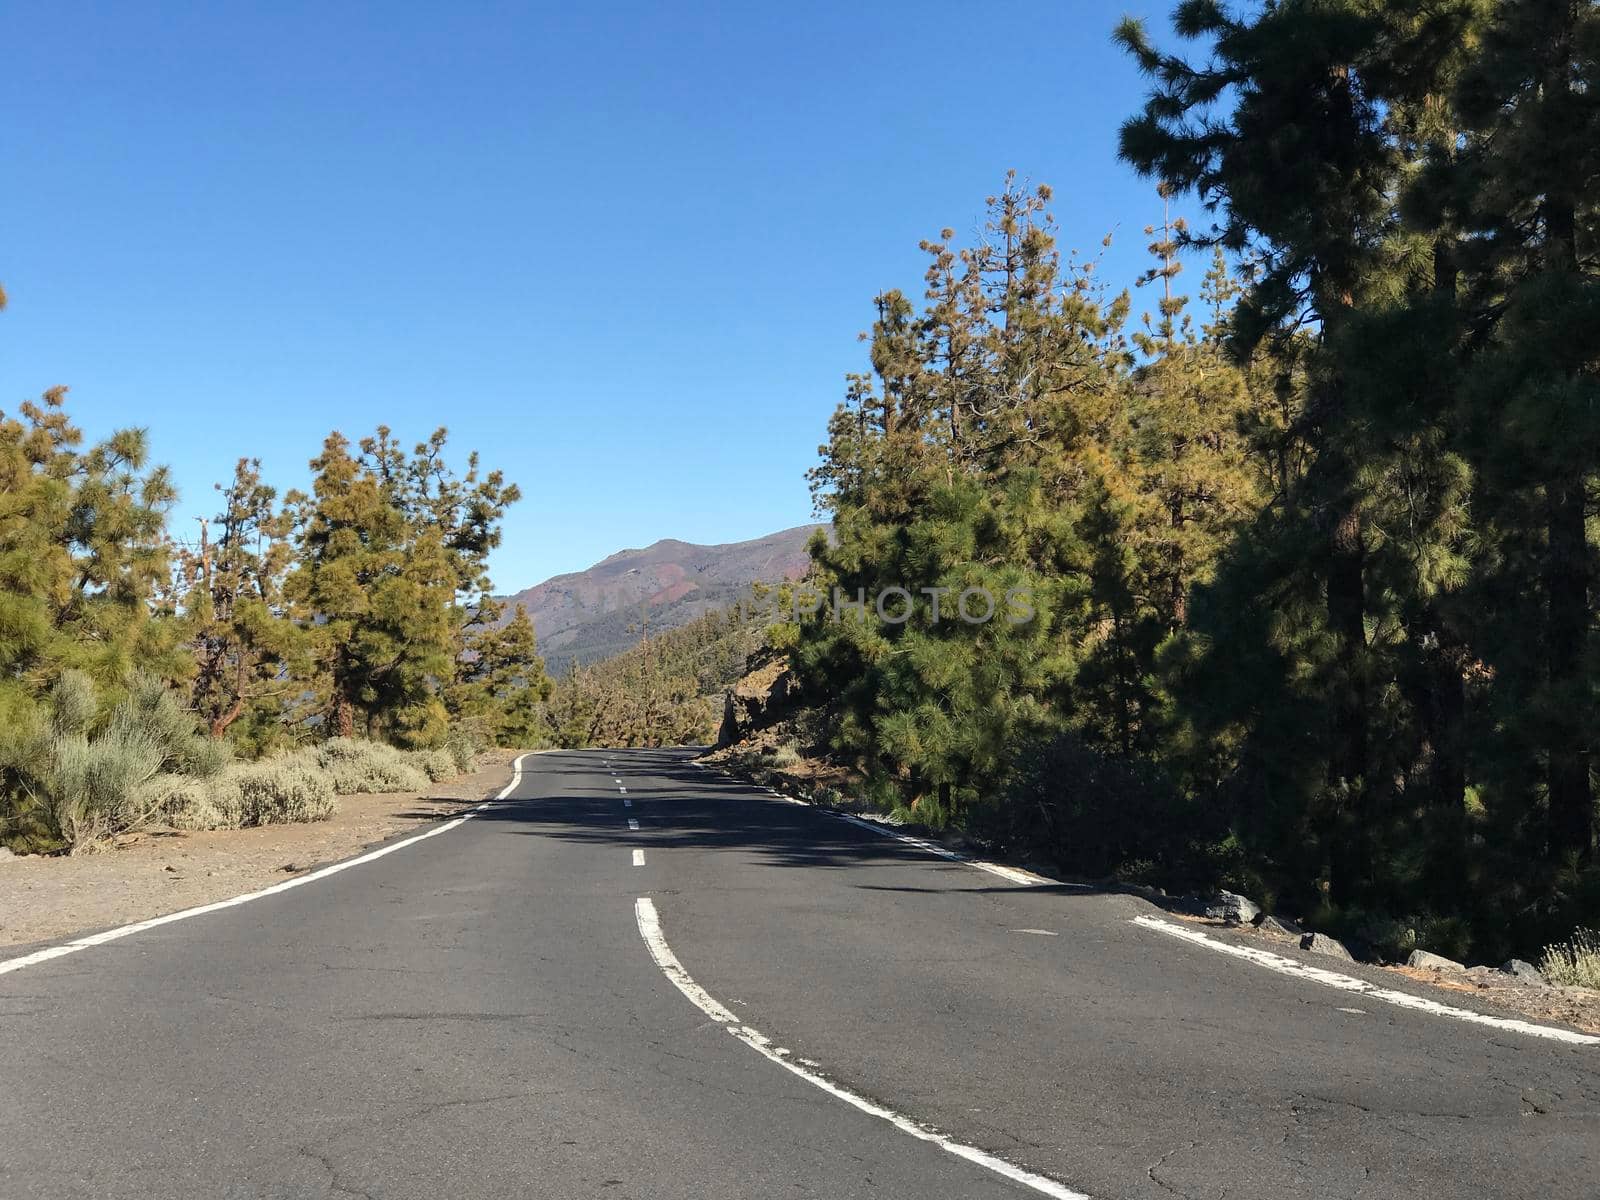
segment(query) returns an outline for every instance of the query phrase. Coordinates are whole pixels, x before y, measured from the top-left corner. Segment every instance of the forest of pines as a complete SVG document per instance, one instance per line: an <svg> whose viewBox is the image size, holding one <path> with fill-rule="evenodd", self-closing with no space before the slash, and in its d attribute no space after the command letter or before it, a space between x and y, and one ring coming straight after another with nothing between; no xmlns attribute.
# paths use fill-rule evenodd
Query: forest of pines
<svg viewBox="0 0 1600 1200"><path fill-rule="evenodd" d="M958 248L949 229L931 242L922 303L894 290L877 297L868 374L851 378L812 480L836 535L813 546L824 589L1027 588L1039 613L1027 624L934 622L923 605L909 623L806 621L790 634L809 696L831 713L834 749L861 767L880 798L932 823L957 822L1080 871L1184 886L1229 883L1389 950L1420 944L1484 955L1564 933L1600 912L1592 777L1597 737L1594 522L1600 425L1600 17L1594 5L1447 0L1282 2L1238 16L1221 4L1189 0L1175 8L1176 55L1129 20L1114 35L1150 79L1148 103L1121 128L1121 157L1154 184L1145 305L1098 284L1091 261L1059 252L1050 208L1072 200L1009 178L974 245ZM1204 270L1196 298L1185 295L1185 261Z"/></svg>

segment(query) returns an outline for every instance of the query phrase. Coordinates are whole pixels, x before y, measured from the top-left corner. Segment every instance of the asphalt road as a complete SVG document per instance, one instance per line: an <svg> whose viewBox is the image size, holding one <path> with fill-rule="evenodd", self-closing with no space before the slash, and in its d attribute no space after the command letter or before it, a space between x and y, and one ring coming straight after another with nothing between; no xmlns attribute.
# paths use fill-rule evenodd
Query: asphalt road
<svg viewBox="0 0 1600 1200"><path fill-rule="evenodd" d="M1589 1200L1600 1191L1600 1047L1567 1045L1409 1010L1280 975L1130 923L1149 907L1130 897L1018 884L944 860L694 767L682 751L607 751L532 756L512 797L454 829L309 884L0 975L0 1197L355 1197L469 1200L480 1197L893 1198L928 1200L1061 1195L1259 1199L1457 1195ZM647 943L639 900L648 899L663 941Z"/></svg>

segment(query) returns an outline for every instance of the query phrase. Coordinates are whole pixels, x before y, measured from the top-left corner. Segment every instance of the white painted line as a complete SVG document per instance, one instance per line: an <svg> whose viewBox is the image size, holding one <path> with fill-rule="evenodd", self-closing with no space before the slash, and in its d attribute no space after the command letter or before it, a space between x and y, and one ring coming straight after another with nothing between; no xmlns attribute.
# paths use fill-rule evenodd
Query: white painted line
<svg viewBox="0 0 1600 1200"><path fill-rule="evenodd" d="M645 851L641 849L634 849L632 852L632 865L637 867L646 865Z"/></svg>
<svg viewBox="0 0 1600 1200"><path fill-rule="evenodd" d="M624 808L632 808L632 800L627 798L623 798L623 804Z"/></svg>
<svg viewBox="0 0 1600 1200"><path fill-rule="evenodd" d="M1201 931L1153 917L1142 915L1132 919L1133 923L1214 951L1247 961L1285 975L1335 988L1412 1010L1575 1045L1600 1045L1600 1037L1520 1020L1487 1015L1396 990L1381 987L1359 978L1312 965L1268 951L1214 939Z"/></svg>
<svg viewBox="0 0 1600 1200"><path fill-rule="evenodd" d="M235 907L251 901L284 892L376 860L397 851L454 829L510 795L521 780L523 760L529 755L521 755L514 761L511 781L494 799L477 805L463 814L415 836L392 843L367 853L273 885L257 891L186 909L100 932L14 958L0 961L0 975L120 939L129 935L194 917Z"/></svg>
<svg viewBox="0 0 1600 1200"><path fill-rule="evenodd" d="M744 1024L692 979L664 938L656 908L650 898L636 899L636 919L642 938L659 968L689 1001L736 1038L782 1068L866 1114L887 1122L898 1130L1056 1200L1090 1200L1085 1195L975 1147L955 1141L934 1128L878 1104L825 1077L807 1060L797 1060L789 1050L778 1047L758 1031Z"/></svg>
<svg viewBox="0 0 1600 1200"><path fill-rule="evenodd" d="M1044 886L1067 887L1093 890L1091 885L1066 883L1020 868L972 858L924 839L901 833L881 822L871 821L848 813L819 809L823 814L911 846L938 857L983 871L1024 886ZM766 788L772 796L788 803L808 807L816 807L803 800Z"/></svg>
<svg viewBox="0 0 1600 1200"><path fill-rule="evenodd" d="M619 787L619 793L626 794L627 790L626 787Z"/></svg>
<svg viewBox="0 0 1600 1200"><path fill-rule="evenodd" d="M1037 928L1013 928L1008 932L1051 937L1057 937L1057 933L1049 930Z"/></svg>
<svg viewBox="0 0 1600 1200"><path fill-rule="evenodd" d="M870 821L848 813L835 813L827 814L856 826L915 847L932 855L975 868L1025 886L1040 886L1044 885L1088 888L1088 885L1067 884L1023 869L971 858L929 841L900 833L878 822Z"/></svg>
<svg viewBox="0 0 1600 1200"><path fill-rule="evenodd" d="M632 831L638 831L640 827L639 822L635 819L630 818L628 821L628 828Z"/></svg>

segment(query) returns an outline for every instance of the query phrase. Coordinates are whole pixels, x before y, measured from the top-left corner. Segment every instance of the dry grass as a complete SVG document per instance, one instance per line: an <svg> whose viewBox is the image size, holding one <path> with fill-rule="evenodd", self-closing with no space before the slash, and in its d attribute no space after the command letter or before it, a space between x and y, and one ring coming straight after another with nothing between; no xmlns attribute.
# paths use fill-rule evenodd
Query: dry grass
<svg viewBox="0 0 1600 1200"><path fill-rule="evenodd" d="M1600 990L1600 932L1579 928L1567 942L1547 946L1538 967L1549 983Z"/></svg>

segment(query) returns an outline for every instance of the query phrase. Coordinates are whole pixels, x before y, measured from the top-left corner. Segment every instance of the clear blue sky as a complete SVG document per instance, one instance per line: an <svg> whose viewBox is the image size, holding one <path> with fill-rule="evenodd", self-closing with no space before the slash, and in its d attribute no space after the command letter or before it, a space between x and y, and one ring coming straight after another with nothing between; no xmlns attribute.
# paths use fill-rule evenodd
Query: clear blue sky
<svg viewBox="0 0 1600 1200"><path fill-rule="evenodd" d="M1119 7L1072 1L997 12L981 4L883 3L758 4L273 3L60 3L11 6L4 19L0 274L12 303L0 320L0 408L63 383L90 433L143 424L185 493L175 526L189 532L239 455L259 455L274 482L296 487L330 427L356 437L384 421L412 440L445 423L461 453L474 446L524 488L494 566L505 591L667 535L697 541L738 540L811 519L804 477L848 371L861 369L872 295L887 286L920 289L919 240L947 225L969 232L1008 167L1054 187L1066 244L1091 249L1116 229L1105 272L1120 287L1142 268L1142 227L1160 214L1152 189L1115 161L1116 125L1140 103L1141 81L1108 40ZM1161 25L1167 4L1144 0L1128 7Z"/></svg>

